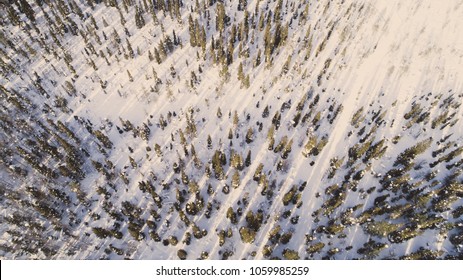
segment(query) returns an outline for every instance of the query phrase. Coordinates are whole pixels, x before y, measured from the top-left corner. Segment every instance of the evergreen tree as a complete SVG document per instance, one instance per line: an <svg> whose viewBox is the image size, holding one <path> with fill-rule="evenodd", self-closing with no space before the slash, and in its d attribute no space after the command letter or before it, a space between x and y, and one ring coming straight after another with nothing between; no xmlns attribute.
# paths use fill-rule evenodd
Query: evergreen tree
<svg viewBox="0 0 463 280"><path fill-rule="evenodd" d="M225 175L222 165L222 159L221 161L222 155L222 154L220 151L216 150L213 156L212 161L212 166L214 170L215 176L215 178L219 180L223 180Z"/></svg>
<svg viewBox="0 0 463 280"><path fill-rule="evenodd" d="M200 31L199 38L199 43L203 52L204 55L206 51L206 32L204 26L202 26Z"/></svg>
<svg viewBox="0 0 463 280"><path fill-rule="evenodd" d="M259 164L254 173L253 178L254 181L259 182L260 178L262 174L263 167L264 167L262 163L259 163Z"/></svg>
<svg viewBox="0 0 463 280"><path fill-rule="evenodd" d="M239 119L237 111L235 109L233 119L233 125L236 127L238 125L239 121Z"/></svg>
<svg viewBox="0 0 463 280"><path fill-rule="evenodd" d="M251 165L251 150L249 150L245 160L245 166L248 167Z"/></svg>
<svg viewBox="0 0 463 280"><path fill-rule="evenodd" d="M238 80L242 80L244 79L243 66L241 61L238 67Z"/></svg>
<svg viewBox="0 0 463 280"><path fill-rule="evenodd" d="M134 52L132 47L128 39L126 38L127 49L129 57L133 59L134 57Z"/></svg>
<svg viewBox="0 0 463 280"><path fill-rule="evenodd" d="M291 151L293 140L291 139L286 145L283 150L281 157L284 159L287 159L289 154Z"/></svg>
<svg viewBox="0 0 463 280"><path fill-rule="evenodd" d="M258 54L257 52L256 58L254 63L254 67L256 67L260 65L261 61L261 51L262 50L258 49Z"/></svg>
<svg viewBox="0 0 463 280"><path fill-rule="evenodd" d="M253 142L254 135L253 135L254 133L252 128L249 128L246 135L246 143L250 144L251 143Z"/></svg>
<svg viewBox="0 0 463 280"><path fill-rule="evenodd" d="M272 120L272 124L274 125L276 130L278 130L279 126L280 126L281 116L280 112L277 111L274 116Z"/></svg>
<svg viewBox="0 0 463 280"><path fill-rule="evenodd" d="M161 39L158 45L159 54L160 54L162 60L163 60L167 57L167 53L163 40Z"/></svg>
<svg viewBox="0 0 463 280"><path fill-rule="evenodd" d="M174 44L171 39L169 35L166 35L164 38L164 43L166 48L169 53L172 53L174 49Z"/></svg>
<svg viewBox="0 0 463 280"><path fill-rule="evenodd" d="M189 25L190 44L193 47L197 46L196 45L196 40L195 25L191 14L190 14L188 19Z"/></svg>
<svg viewBox="0 0 463 280"><path fill-rule="evenodd" d="M226 61L227 65L229 65L233 63L234 46L235 45L231 42L230 42L227 49L226 57Z"/></svg>
<svg viewBox="0 0 463 280"><path fill-rule="evenodd" d="M135 20L137 28L140 29L145 26L145 20L143 16L142 11L138 6L136 6L135 13Z"/></svg>
<svg viewBox="0 0 463 280"><path fill-rule="evenodd" d="M239 172L236 169L235 171L232 178L232 183L231 183L233 188L238 188L241 183L240 178Z"/></svg>
<svg viewBox="0 0 463 280"><path fill-rule="evenodd" d="M208 149L212 149L212 140L210 135L208 135L207 140L207 147Z"/></svg>
<svg viewBox="0 0 463 280"><path fill-rule="evenodd" d="M154 48L156 62L159 64L163 63L162 62L162 60L159 52L157 48Z"/></svg>
<svg viewBox="0 0 463 280"><path fill-rule="evenodd" d="M20 25L21 21L21 20L15 9L14 9L12 5L8 6L8 10L7 11L8 17L11 23L15 26Z"/></svg>
<svg viewBox="0 0 463 280"><path fill-rule="evenodd" d="M242 87L243 85L246 89L250 87L250 78L249 74L247 75L246 76L242 82Z"/></svg>
<svg viewBox="0 0 463 280"><path fill-rule="evenodd" d="M219 31L220 34L222 34L225 28L226 18L226 14L224 4L220 2L218 2L216 6L216 30Z"/></svg>

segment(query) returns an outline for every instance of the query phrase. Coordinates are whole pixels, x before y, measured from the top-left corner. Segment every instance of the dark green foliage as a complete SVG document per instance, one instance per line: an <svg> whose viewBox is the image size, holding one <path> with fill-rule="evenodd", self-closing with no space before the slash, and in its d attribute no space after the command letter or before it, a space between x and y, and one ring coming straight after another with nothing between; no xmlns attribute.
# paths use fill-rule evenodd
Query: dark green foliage
<svg viewBox="0 0 463 280"><path fill-rule="evenodd" d="M297 252L293 250L288 249L284 249L283 252L283 257L288 260L299 260L300 258Z"/></svg>
<svg viewBox="0 0 463 280"><path fill-rule="evenodd" d="M283 196L283 203L286 207L290 202L295 205L298 201L300 198L300 194L297 193L297 188L298 187L294 186Z"/></svg>
<svg viewBox="0 0 463 280"><path fill-rule="evenodd" d="M320 252L325 246L326 245L322 242L319 242L309 246L306 251L308 252L306 253L312 254Z"/></svg>
<svg viewBox="0 0 463 280"><path fill-rule="evenodd" d="M249 150L246 157L245 162L245 166L248 167L251 165L251 150Z"/></svg>
<svg viewBox="0 0 463 280"><path fill-rule="evenodd" d="M254 133L252 128L249 128L246 135L246 143L250 144L251 143L253 142L254 138Z"/></svg>
<svg viewBox="0 0 463 280"><path fill-rule="evenodd" d="M142 11L137 5L136 7L135 16L135 20L137 28L141 29L141 28L145 26L145 20L143 16Z"/></svg>
<svg viewBox="0 0 463 280"><path fill-rule="evenodd" d="M35 15L34 11L30 5L27 0L19 0L17 3L19 10L27 16L29 20L33 21L34 23L35 19Z"/></svg>
<svg viewBox="0 0 463 280"><path fill-rule="evenodd" d="M231 183L233 188L235 188L235 189L239 187L241 183L240 175L238 171L234 171L236 172L234 173L232 179L232 183Z"/></svg>
<svg viewBox="0 0 463 280"><path fill-rule="evenodd" d="M357 254L358 253L365 256L366 258L370 259L376 257L377 257L380 252L388 247L388 245L383 243L377 242L373 240L369 240L371 241L366 242L361 248L357 250Z"/></svg>
<svg viewBox="0 0 463 280"><path fill-rule="evenodd" d="M212 161L212 166L215 174L215 178L219 180L223 180L225 175L222 165L223 165L223 158L226 156L220 151L218 151L216 150L213 156Z"/></svg>
<svg viewBox="0 0 463 280"><path fill-rule="evenodd" d="M263 220L263 213L258 211L257 213L253 213L252 211L248 211L246 215L246 217L247 227L248 227L256 232L259 230L262 224Z"/></svg>
<svg viewBox="0 0 463 280"><path fill-rule="evenodd" d="M241 238L241 240L245 243L253 243L255 239L256 231L253 230L253 229L246 227L241 227L239 231Z"/></svg>
<svg viewBox="0 0 463 280"><path fill-rule="evenodd" d="M394 231L388 235L388 238L390 242L395 243L401 243L405 241L413 238L421 234L422 233L417 226L413 225L408 225L402 229Z"/></svg>
<svg viewBox="0 0 463 280"><path fill-rule="evenodd" d="M425 249L421 247L416 251L400 258L402 260L434 260L439 259L439 257L445 252L441 251L435 251L427 249Z"/></svg>
<svg viewBox="0 0 463 280"><path fill-rule="evenodd" d="M410 166L410 163L414 160L416 156L424 152L428 149L432 142L432 138L428 138L428 139L422 141L411 147L406 149L405 151L398 155L398 156L395 162L394 161L394 166L396 166L401 165L405 167Z"/></svg>
<svg viewBox="0 0 463 280"><path fill-rule="evenodd" d="M140 241L144 239L145 238L145 234L142 232L141 231L143 225L135 222L129 222L128 225L128 230L130 234L135 240Z"/></svg>
<svg viewBox="0 0 463 280"><path fill-rule="evenodd" d="M237 224L238 222L237 216L235 212L234 212L232 207L229 207L227 211L226 217L229 219L232 224Z"/></svg>
<svg viewBox="0 0 463 280"><path fill-rule="evenodd" d="M177 251L177 255L180 260L184 260L186 259L188 254L187 253L185 250L181 249Z"/></svg>
<svg viewBox="0 0 463 280"><path fill-rule="evenodd" d="M262 163L260 163L256 169L254 173L253 180L258 182L259 181L262 174L263 167L264 167Z"/></svg>
<svg viewBox="0 0 463 280"><path fill-rule="evenodd" d="M113 145L111 141L110 141L108 137L99 130L96 130L92 132L94 133L94 134L97 138L103 145L105 148L110 149L111 149Z"/></svg>
<svg viewBox="0 0 463 280"><path fill-rule="evenodd" d="M108 238L106 237L111 236L111 232L109 230L99 227L94 227L96 228L92 228L93 233L99 238L101 239Z"/></svg>
<svg viewBox="0 0 463 280"><path fill-rule="evenodd" d="M287 232L287 233L282 234L280 238L280 242L283 244L288 244L290 242L292 235L292 233L291 232Z"/></svg>

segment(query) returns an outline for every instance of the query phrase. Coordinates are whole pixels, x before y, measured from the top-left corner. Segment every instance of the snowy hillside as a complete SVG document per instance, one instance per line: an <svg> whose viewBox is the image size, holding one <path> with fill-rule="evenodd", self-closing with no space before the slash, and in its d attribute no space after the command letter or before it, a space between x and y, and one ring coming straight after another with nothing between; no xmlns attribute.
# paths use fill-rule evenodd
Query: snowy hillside
<svg viewBox="0 0 463 280"><path fill-rule="evenodd" d="M463 96L463 1L452 1L249 0L231 1L205 0L0 0L0 256L4 259L414 259L461 259L463 242L463 130L461 101Z"/></svg>

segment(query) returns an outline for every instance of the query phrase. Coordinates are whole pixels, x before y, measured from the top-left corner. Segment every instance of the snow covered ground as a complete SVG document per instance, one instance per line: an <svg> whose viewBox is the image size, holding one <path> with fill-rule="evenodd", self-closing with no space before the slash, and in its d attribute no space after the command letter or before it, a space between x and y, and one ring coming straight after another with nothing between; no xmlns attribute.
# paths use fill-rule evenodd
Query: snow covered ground
<svg viewBox="0 0 463 280"><path fill-rule="evenodd" d="M28 19L24 0L1 10L1 83L0 140L3 147L0 173L1 197L0 255L5 258L97 259L101 258L162 259L260 259L267 258L306 259L461 258L463 205L461 108L463 67L462 1L238 1L163 1L103 1L92 8L87 1L30 1L35 20ZM62 166L71 171L74 156L84 176L69 176ZM57 174L51 177L37 170L44 165ZM76 135L58 129L58 120ZM57 149L47 149L40 139ZM20 18L15 26L13 13ZM137 26L139 15L145 20ZM190 44L192 33L197 43ZM28 172L22 175L15 167ZM244 162L250 151L250 162ZM221 6L226 15L221 19Z"/></svg>

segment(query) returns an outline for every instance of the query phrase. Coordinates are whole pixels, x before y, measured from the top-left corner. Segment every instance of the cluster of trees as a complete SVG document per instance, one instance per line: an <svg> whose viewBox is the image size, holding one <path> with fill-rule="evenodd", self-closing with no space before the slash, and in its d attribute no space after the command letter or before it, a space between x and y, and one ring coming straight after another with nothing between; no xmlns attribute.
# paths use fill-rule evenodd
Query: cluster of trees
<svg viewBox="0 0 463 280"><path fill-rule="evenodd" d="M211 0L189 3L179 0L88 0L84 1L66 0L12 0L1 20L17 28L22 44L5 31L0 31L0 71L8 82L0 86L0 137L2 166L1 199L16 212L4 218L12 241L0 248L6 252L13 252L17 247L33 256L42 252L46 258L57 254L58 244L47 240L48 232L44 225L50 223L56 235L62 232L68 237L85 221L86 233L99 239L111 239L104 254L131 255L119 245L126 239L175 247L178 259L209 258L209 251L193 257L187 246L209 234L203 224L218 212L224 199L233 192L243 193L244 197L225 211L228 225L217 230L217 241L222 249L220 256L226 260L234 254L228 239L236 238L247 244L255 243L258 231L273 217L276 222L261 253L268 258L334 257L343 250L326 239L345 238L347 227L359 224L372 239L355 250L365 258L377 258L391 244L406 242L428 230L439 230L455 247L462 244L462 232L457 224L443 219L442 214L450 210L454 221L462 216L462 208L452 206L462 198L461 170L463 149L451 135L439 140L417 136L417 143L397 153L396 159L384 175L372 173L377 161L387 153L397 151L402 141L399 135L392 140L376 137L385 125L387 111L382 109L368 111L362 107L353 114L346 153L332 158L326 176L328 183L322 194L316 193L320 208L313 212L312 232L308 233L304 257L294 250L293 228L298 229L299 215L304 212L306 184L291 185L283 190L277 180L291 165L293 158L300 157L300 149L305 158L301 168L310 168L327 144L331 127L343 111L343 106L334 99L322 100L325 90L315 96L312 89L295 102L289 97L272 104L258 103L259 117L247 113L240 121L239 110L229 111L228 145L222 145L222 130L206 137L201 133L202 123L196 108L188 108L186 113L161 114L154 124L148 119L139 124L120 118L115 128L123 140L130 135L132 143L143 145L143 149L127 147L129 154L118 157L110 123L95 126L91 121L80 117L62 118L57 114L72 114L71 103L87 99L79 81L90 66L94 73L91 79L100 84L102 93L110 94L114 87L101 69L125 61L147 58L146 80L150 80L150 92L166 92L174 101L173 84L186 76L188 87L195 90L201 84L204 67L217 67L224 82L232 79L230 72L236 71L236 78L243 88L252 88L251 71L262 66L269 67L278 59L283 63L281 76L297 73L297 54L282 51L289 41L293 25L308 26L305 36L297 41L305 59L322 52L333 33L335 23L328 23L328 34L319 37L308 24L310 1L295 2L278 0L264 4L259 0L251 10L246 0L230 4L238 10L234 13L226 2ZM457 124L460 104L451 94L448 98L437 97L429 106L415 101L405 116L404 132L418 125L430 130L443 129ZM182 64L171 59L175 52L187 46L196 51L195 69L189 68L184 76ZM50 65L51 77L62 77L61 81L55 81L44 72L23 74L21 63L43 58ZM321 87L329 77L334 63L328 57L314 83ZM421 249L402 258L439 258L443 252ZM151 44L139 45L134 32L144 32L154 27L156 31L147 40ZM260 145L265 145L270 155L254 161L250 152ZM136 85L142 76L127 67L123 78ZM83 186L80 181L96 170L101 175L92 186ZM93 10L103 4L115 19L84 12ZM84 47L79 51L70 50L66 42L75 37L84 42ZM131 200L117 200L133 186L141 192ZM281 203L281 213L264 213L271 203ZM358 196L366 204L348 205L350 196ZM226 125L226 116L218 107L216 120ZM255 209L244 194L249 191L255 192ZM182 223L178 233L171 230L171 220ZM177 117L185 126L179 129L170 123ZM24 90L13 86L15 79L26 86ZM445 164L447 171L445 177L436 171ZM176 21L168 32L162 23ZM376 182L374 174L380 183L364 190L365 185ZM160 76L156 71L167 65L172 62ZM436 159L431 162L423 161L429 154ZM261 141L263 131L267 131L267 141ZM431 112L434 107L440 107L438 115ZM275 158L273 165L263 161ZM204 147L194 146L204 140ZM415 172L427 167L429 172ZM76 208L83 211L79 219ZM272 199L281 192L280 200Z"/></svg>
<svg viewBox="0 0 463 280"><path fill-rule="evenodd" d="M365 233L371 236L370 240L356 251L361 257L369 259L385 256L382 252L397 243L402 243L421 235L427 230L437 230L441 236L449 236L449 232L453 233L454 244L459 244L459 233L454 228L455 224L450 220L444 219L441 213L452 210L452 204L456 203L461 192L460 172L454 168L460 165L458 158L461 153L461 148L447 136L437 141L431 137L423 138L407 148L398 152L396 160L392 162L391 169L383 175L372 172L373 160L381 159L389 150L397 150L397 147L389 147L387 139L376 140L375 135L385 121L386 110L366 111L362 107L353 114L351 122L353 129L347 136L357 135L359 141L349 148L346 157L339 156L332 158L326 176L330 179L344 179L343 183L331 185L325 189L324 201L321 208L313 212L314 222L327 224L318 227L314 234L319 240L324 238L318 235L326 235L330 238L344 238L344 228L354 224L362 225ZM404 131L414 125L421 125L427 129L434 128L432 121L433 111L419 103L413 103L409 112L404 115L405 122ZM307 253L312 257L319 256L331 258L342 249L329 247L323 242L313 243L314 237L308 240ZM359 192L359 197L364 198L372 197L366 201L371 206L360 212L358 211L366 206L360 204L342 211L345 198L352 192ZM442 252L422 248L417 251L402 257L404 259L432 259L441 258ZM381 193L377 192L377 187L372 187L366 190L360 187L363 176L379 179ZM445 162L454 162L445 166L450 171L443 182L435 179L440 173L433 168ZM443 102L434 101L431 106L436 106L440 103L450 109L459 105L448 101L453 99L446 98ZM315 136L305 145L309 149L315 146ZM432 157L438 159L428 165L425 159ZM443 120L448 118L438 114L433 120ZM391 144L399 144L401 137L396 137ZM457 207L453 212L455 217L459 217L460 212ZM423 173L415 172L427 167L431 168ZM293 195L291 191L284 196L288 199ZM439 146L430 153L429 149L437 145ZM347 246L345 250L351 250L353 246ZM341 171L347 168L347 174ZM448 255L452 259L458 256ZM327 215L324 219L320 214Z"/></svg>

